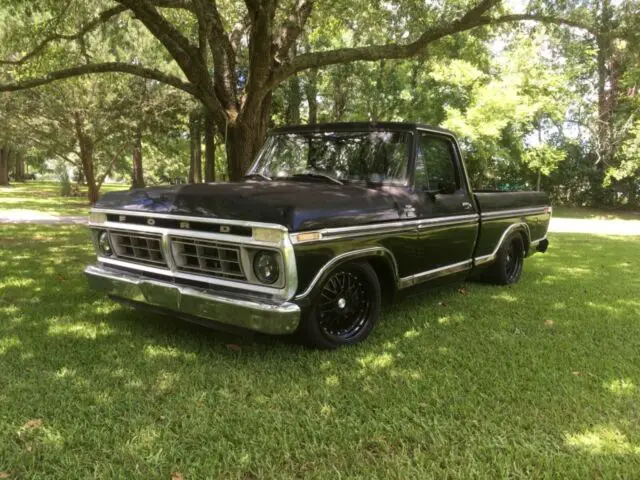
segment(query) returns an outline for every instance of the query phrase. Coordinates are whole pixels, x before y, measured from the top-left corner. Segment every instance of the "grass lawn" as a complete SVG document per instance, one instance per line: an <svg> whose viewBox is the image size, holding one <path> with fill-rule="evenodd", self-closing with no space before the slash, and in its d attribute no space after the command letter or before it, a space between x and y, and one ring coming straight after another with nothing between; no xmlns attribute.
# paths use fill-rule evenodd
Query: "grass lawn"
<svg viewBox="0 0 640 480"><path fill-rule="evenodd" d="M127 310L87 290L81 271L93 258L86 231L81 227L3 225L0 231L0 478L42 479L113 478L168 479L177 472L186 478L497 478L637 478L640 471L640 287L638 239L552 234L550 252L527 260L522 282L510 289L476 284L447 287L407 298L385 311L378 327L366 344L333 352L309 351L280 338L229 336L175 320Z"/></svg>
<svg viewBox="0 0 640 480"><path fill-rule="evenodd" d="M88 215L90 205L86 196L86 187L83 191L84 197L60 197L60 184L52 182L40 182L30 181L25 183L13 183L8 186L0 186L0 211L13 210L31 210L54 215ZM111 184L104 184L101 189L101 193L109 191L129 189L127 185Z"/></svg>

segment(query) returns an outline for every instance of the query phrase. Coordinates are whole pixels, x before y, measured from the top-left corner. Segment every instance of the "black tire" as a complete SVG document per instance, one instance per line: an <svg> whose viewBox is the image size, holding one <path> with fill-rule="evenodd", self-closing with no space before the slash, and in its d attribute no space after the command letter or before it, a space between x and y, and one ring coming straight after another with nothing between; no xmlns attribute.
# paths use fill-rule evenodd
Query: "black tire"
<svg viewBox="0 0 640 480"><path fill-rule="evenodd" d="M525 253L523 237L520 233L515 233L507 239L497 253L497 257L493 264L483 273L482 279L490 283L501 285L509 285L517 283L521 277L524 264Z"/></svg>
<svg viewBox="0 0 640 480"><path fill-rule="evenodd" d="M360 262L341 265L333 271L321 285L312 301L311 307L306 311L301 322L298 332L303 342L311 347L323 349L334 349L344 345L351 345L359 343L367 338L375 326L379 318L381 309L381 290L379 281L374 270L368 263Z"/></svg>

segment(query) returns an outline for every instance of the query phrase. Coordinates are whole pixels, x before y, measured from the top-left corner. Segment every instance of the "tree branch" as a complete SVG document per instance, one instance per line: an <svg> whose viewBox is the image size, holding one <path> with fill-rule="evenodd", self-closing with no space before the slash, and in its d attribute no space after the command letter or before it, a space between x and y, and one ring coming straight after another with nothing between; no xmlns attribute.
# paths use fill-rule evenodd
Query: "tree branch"
<svg viewBox="0 0 640 480"><path fill-rule="evenodd" d="M8 60L0 61L0 65L14 65L19 66L43 52L48 45L55 41L64 40L71 41L80 39L89 32L127 10L127 7L121 5L112 8L103 12L94 19L89 22L77 32L73 34L53 34L43 40L32 50L17 60Z"/></svg>
<svg viewBox="0 0 640 480"><path fill-rule="evenodd" d="M236 76L236 64L235 51L229 37L225 31L222 19L215 4L208 0L194 0L194 8L200 27L204 27L208 44L212 54L214 66L213 77L215 95L223 108L231 118L238 107L236 88L237 81Z"/></svg>
<svg viewBox="0 0 640 480"><path fill-rule="evenodd" d="M273 41L274 25L277 4L277 0L245 0L249 13L251 28L249 39L249 65L244 100L241 113L246 113L251 116L257 113L263 100L270 90L269 85L274 72L273 58L276 51Z"/></svg>
<svg viewBox="0 0 640 480"><path fill-rule="evenodd" d="M269 86L274 87L290 76L298 72L312 68L316 68L355 61L375 61L383 59L400 59L409 58L420 52L430 43L443 37L471 29L487 23L490 17L482 16L501 0L483 0L473 8L467 11L462 17L447 24L438 25L427 29L413 42L403 45L394 43L383 45L376 45L363 47L345 48L327 51L306 53L298 56L290 63L282 66L273 76Z"/></svg>
<svg viewBox="0 0 640 480"><path fill-rule="evenodd" d="M93 64L84 65L80 66L52 72L41 78L27 80L6 84L0 84L0 92L12 92L30 89L62 80L89 74L112 73L125 73L160 82L174 87L197 97L198 93L194 86L172 75L166 74L158 70L143 67L126 63L112 62L111 63Z"/></svg>
<svg viewBox="0 0 640 480"><path fill-rule="evenodd" d="M586 24L575 20L554 17L546 15L530 14L515 14L511 15L506 15L495 18L491 18L489 24L494 25L505 23L510 23L522 21L531 21L548 24L552 24L560 26L565 26L577 28L584 30L595 36L599 34L595 26Z"/></svg>
<svg viewBox="0 0 640 480"><path fill-rule="evenodd" d="M117 159L124 150L126 148L131 145L131 142L125 142L121 147L111 159L107 165L105 170L103 174L97 179L97 186L98 190L99 190L109 174L110 174L113 167Z"/></svg>
<svg viewBox="0 0 640 480"><path fill-rule="evenodd" d="M277 47L276 60L281 59L286 59L292 46L304 29L307 21L313 10L314 0L298 0L285 23L281 28L280 36L276 41Z"/></svg>
<svg viewBox="0 0 640 480"><path fill-rule="evenodd" d="M143 0L116 0L121 4L126 6L134 13L135 17L143 23L149 32L161 42L186 75L189 80L201 88L207 89L208 73L200 60L197 46L192 45L190 41L174 26L160 14L151 1Z"/></svg>
<svg viewBox="0 0 640 480"><path fill-rule="evenodd" d="M304 70L355 61L375 61L383 59L404 59L409 58L424 50L427 45L446 36L470 30L481 26L492 25L522 21L534 21L583 29L595 35L599 32L594 27L574 20L534 14L518 14L492 17L485 14L500 0L483 0L477 6L470 10L461 18L447 24L432 27L424 31L418 39L408 44L391 44L349 48L344 48L321 52L312 52L297 56L292 62L284 65L275 73L268 87L273 88L291 75Z"/></svg>
<svg viewBox="0 0 640 480"><path fill-rule="evenodd" d="M233 26L230 35L230 41L234 52L237 52L238 49L243 36L250 27L250 19L249 15L245 15L244 17Z"/></svg>
<svg viewBox="0 0 640 480"><path fill-rule="evenodd" d="M14 60L0 60L0 65L10 65L19 66L42 53L50 43L63 40L69 41L80 40L88 33L122 13L128 10L128 6L120 5L104 11L92 20L87 23L79 30L72 34L61 34L55 33L42 40L35 48L18 59ZM192 6L187 0L149 0L152 4L161 8L180 9L191 10Z"/></svg>

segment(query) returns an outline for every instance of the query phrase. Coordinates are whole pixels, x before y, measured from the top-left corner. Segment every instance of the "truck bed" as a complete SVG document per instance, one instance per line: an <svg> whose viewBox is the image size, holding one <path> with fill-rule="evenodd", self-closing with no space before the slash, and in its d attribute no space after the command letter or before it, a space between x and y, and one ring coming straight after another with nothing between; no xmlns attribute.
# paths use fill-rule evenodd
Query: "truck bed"
<svg viewBox="0 0 640 480"><path fill-rule="evenodd" d="M551 207L548 195L542 192L520 191L512 192L480 191L474 193L480 216L480 226L474 253L476 264L493 259L511 229L520 230L525 234L525 247L529 254L529 247L538 244L546 239L547 232L550 220Z"/></svg>
<svg viewBox="0 0 640 480"><path fill-rule="evenodd" d="M506 192L485 190L474 191L474 195L481 214L491 212L502 210L510 210L522 208L550 207L549 195L543 192L527 191Z"/></svg>

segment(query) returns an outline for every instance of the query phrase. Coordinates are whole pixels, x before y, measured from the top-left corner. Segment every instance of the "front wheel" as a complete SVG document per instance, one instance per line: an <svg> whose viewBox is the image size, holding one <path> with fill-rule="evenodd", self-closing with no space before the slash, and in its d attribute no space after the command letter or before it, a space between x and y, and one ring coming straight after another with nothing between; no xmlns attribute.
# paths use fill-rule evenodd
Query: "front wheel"
<svg viewBox="0 0 640 480"><path fill-rule="evenodd" d="M380 284L373 268L367 263L357 262L338 267L323 283L312 303L311 307L303 319L299 331L306 343L316 348L331 349L344 345L350 345L358 343L366 339L373 329L380 315L381 305L381 293Z"/></svg>
<svg viewBox="0 0 640 480"><path fill-rule="evenodd" d="M525 252L523 239L521 235L517 233L509 238L501 247L493 264L487 269L482 278L491 283L502 285L509 285L517 283L521 276L524 264Z"/></svg>

